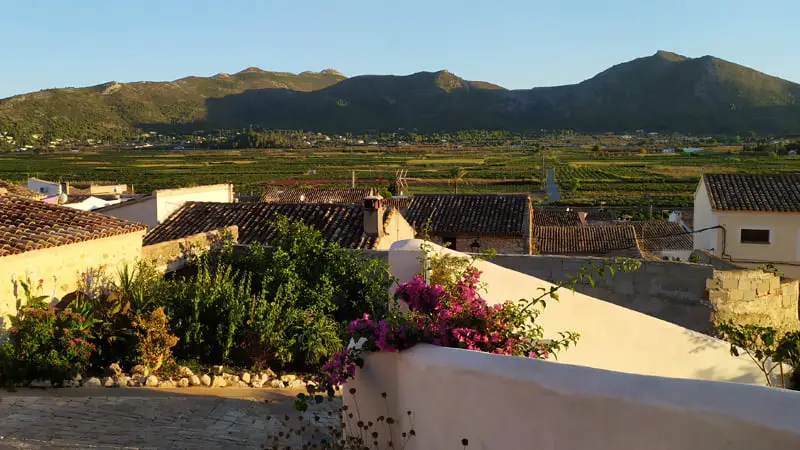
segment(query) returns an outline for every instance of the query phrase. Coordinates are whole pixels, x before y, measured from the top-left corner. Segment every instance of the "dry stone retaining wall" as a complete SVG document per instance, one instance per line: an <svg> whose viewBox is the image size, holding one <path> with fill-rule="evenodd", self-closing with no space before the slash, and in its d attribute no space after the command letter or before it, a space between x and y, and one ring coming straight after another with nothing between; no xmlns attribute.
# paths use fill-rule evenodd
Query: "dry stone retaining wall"
<svg viewBox="0 0 800 450"><path fill-rule="evenodd" d="M713 316L715 320L731 320L737 323L774 327L781 332L800 330L800 321L798 313L798 280L783 279L778 275L758 270L737 270L723 271L715 270L712 278L707 281L709 300L714 309Z"/></svg>

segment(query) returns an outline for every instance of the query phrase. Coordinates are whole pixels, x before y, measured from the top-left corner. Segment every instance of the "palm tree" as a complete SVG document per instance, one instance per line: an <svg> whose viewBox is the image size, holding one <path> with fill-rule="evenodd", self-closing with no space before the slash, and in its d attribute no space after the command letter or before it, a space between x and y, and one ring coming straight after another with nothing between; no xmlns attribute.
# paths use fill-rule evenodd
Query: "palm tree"
<svg viewBox="0 0 800 450"><path fill-rule="evenodd" d="M450 181L454 186L456 195L458 193L458 188L460 183L467 183L466 179L469 173L462 167L455 167L450 169L449 173Z"/></svg>

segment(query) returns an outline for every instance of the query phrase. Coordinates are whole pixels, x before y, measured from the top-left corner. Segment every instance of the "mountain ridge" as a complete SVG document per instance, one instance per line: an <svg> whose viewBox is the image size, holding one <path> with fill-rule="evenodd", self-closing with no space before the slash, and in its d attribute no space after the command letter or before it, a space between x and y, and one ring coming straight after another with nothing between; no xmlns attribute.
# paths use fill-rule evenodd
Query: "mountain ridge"
<svg viewBox="0 0 800 450"><path fill-rule="evenodd" d="M416 128L424 132L468 128L503 128L511 130L534 130L542 128L568 128L586 131L608 131L643 128L664 131L716 133L743 133L800 134L800 85L710 55L692 58L659 49L655 54L614 65L583 82L569 85L509 90L490 82L467 80L446 70L400 75L361 75L348 78L333 69L295 74L250 67L234 74L217 74L211 77L187 77L168 82L109 82L90 87L51 89L0 99L0 130L18 134L50 130L61 138L125 134L141 129L180 127L186 129L257 126L341 132L373 129Z"/></svg>

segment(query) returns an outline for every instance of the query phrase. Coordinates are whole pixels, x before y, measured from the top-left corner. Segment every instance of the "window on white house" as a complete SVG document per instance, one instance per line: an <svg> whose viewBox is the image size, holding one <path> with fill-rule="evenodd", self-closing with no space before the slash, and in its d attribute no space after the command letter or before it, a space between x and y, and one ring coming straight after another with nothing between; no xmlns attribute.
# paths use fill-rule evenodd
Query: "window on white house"
<svg viewBox="0 0 800 450"><path fill-rule="evenodd" d="M770 244L770 230L762 229L741 229L741 233L740 240L741 243L756 244Z"/></svg>

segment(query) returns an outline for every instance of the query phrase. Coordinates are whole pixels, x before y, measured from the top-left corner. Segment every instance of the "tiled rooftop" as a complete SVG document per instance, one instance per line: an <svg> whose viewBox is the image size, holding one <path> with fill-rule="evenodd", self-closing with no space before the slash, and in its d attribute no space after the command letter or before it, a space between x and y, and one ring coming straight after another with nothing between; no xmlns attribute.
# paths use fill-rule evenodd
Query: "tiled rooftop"
<svg viewBox="0 0 800 450"><path fill-rule="evenodd" d="M479 195L457 194L418 194L413 196L410 206L403 214L406 219L416 230L421 230L430 219L431 232L435 234L448 234L475 233L475 234L516 236L525 235L525 225L530 213L530 204L528 196L524 194L493 194Z"/></svg>
<svg viewBox="0 0 800 450"><path fill-rule="evenodd" d="M704 174L703 179L709 195L712 209L723 211L752 211L775 212L800 212L800 174L766 174L762 175L744 174Z"/></svg>
<svg viewBox="0 0 800 450"><path fill-rule="evenodd" d="M299 188L275 186L267 186L259 201L270 203L297 203L320 204L334 204L363 205L364 199L375 192L375 189L365 188ZM384 205L388 208L395 208L402 211L408 208L411 202L409 198L396 197L384 199Z"/></svg>
<svg viewBox="0 0 800 450"><path fill-rule="evenodd" d="M316 188L288 188L273 186L269 186L265 190L261 197L261 202L272 203L299 203L322 204L343 204L362 205L365 198L375 191L368 188L328 188L324 189Z"/></svg>
<svg viewBox="0 0 800 450"><path fill-rule="evenodd" d="M34 250L64 245L144 230L145 226L141 224L95 213L87 212L49 204L43 202L9 194L0 195L0 256L7 256Z"/></svg>
<svg viewBox="0 0 800 450"><path fill-rule="evenodd" d="M11 194L27 198L36 199L36 200L44 198L46 195L27 188L18 184L3 180L0 180L0 189L4 189L10 194Z"/></svg>
<svg viewBox="0 0 800 450"><path fill-rule="evenodd" d="M534 226L574 226L581 225L580 219L576 210L568 210L565 208L559 208L557 209L537 207L533 209L533 222Z"/></svg>
<svg viewBox="0 0 800 450"><path fill-rule="evenodd" d="M638 249L634 226L628 225L599 225L597 226L551 226L535 227L533 231L536 248L539 253L567 255L572 254L602 254L617 251Z"/></svg>
<svg viewBox="0 0 800 450"><path fill-rule="evenodd" d="M247 203L222 203L188 202L165 221L151 230L145 237L144 244L148 245L177 239L234 225L238 226L238 239L240 244L248 244L253 242L268 243L276 237L276 231L273 225L279 216L284 216L293 221L302 221L320 231L325 239L347 248L372 248L376 243L376 237L365 234L363 224L363 207L354 205Z"/></svg>
<svg viewBox="0 0 800 450"><path fill-rule="evenodd" d="M660 221L652 221L642 221L628 222L634 227L639 243L641 249L648 252L652 252L668 250L693 250L693 236L688 232L679 224L674 222Z"/></svg>

